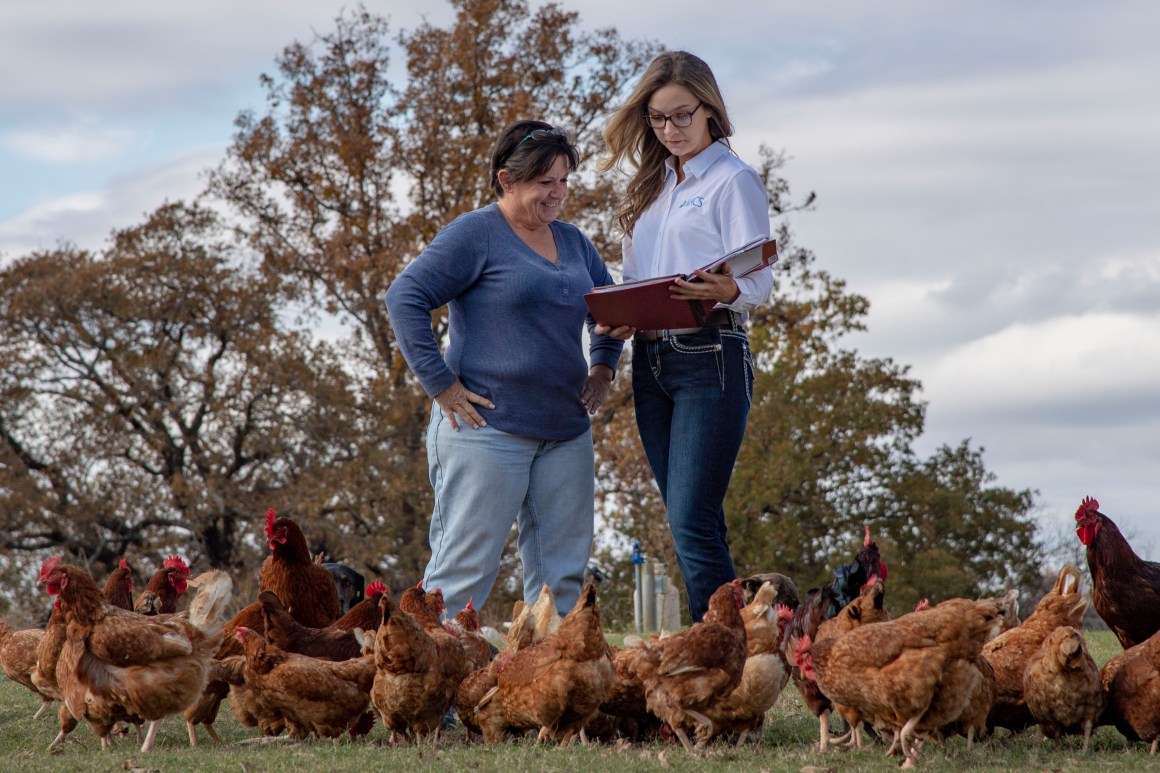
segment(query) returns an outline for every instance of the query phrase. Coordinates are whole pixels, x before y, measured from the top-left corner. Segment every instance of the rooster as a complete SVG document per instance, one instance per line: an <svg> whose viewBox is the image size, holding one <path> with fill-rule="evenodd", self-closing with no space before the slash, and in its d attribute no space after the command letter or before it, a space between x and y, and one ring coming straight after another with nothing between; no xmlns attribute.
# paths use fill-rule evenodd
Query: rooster
<svg viewBox="0 0 1160 773"><path fill-rule="evenodd" d="M1077 510L1075 516L1077 537L1085 547L1092 583L1092 600L1095 611L1115 634L1123 648L1127 649L1148 639L1160 629L1160 563L1143 560L1137 556L1114 522L1099 511L1099 502L1087 496Z"/></svg>
<svg viewBox="0 0 1160 773"><path fill-rule="evenodd" d="M295 620L306 626L320 628L330 625L340 616L340 605L337 588L329 571L313 561L305 538L299 526L290 518L277 516L274 508L269 508L265 532L271 555L266 558L260 569L258 586L259 590L272 590L290 610Z"/></svg>
<svg viewBox="0 0 1160 773"><path fill-rule="evenodd" d="M176 612L179 597L186 592L190 571L185 562L177 555L164 559L162 568L152 576L136 601L133 610L144 615L172 614Z"/></svg>
<svg viewBox="0 0 1160 773"><path fill-rule="evenodd" d="M225 572L208 572L197 580L204 587L191 607L188 621L174 617L158 621L107 604L89 573L62 562L59 556L48 559L42 566L39 581L52 596L57 596L68 626L66 640L57 665L57 678L61 696L73 717L87 720L107 748L109 734L115 722L141 719L150 723L141 751L151 751L160 719L186 709L199 696L208 678L209 662L222 640L220 617L233 585Z"/></svg>

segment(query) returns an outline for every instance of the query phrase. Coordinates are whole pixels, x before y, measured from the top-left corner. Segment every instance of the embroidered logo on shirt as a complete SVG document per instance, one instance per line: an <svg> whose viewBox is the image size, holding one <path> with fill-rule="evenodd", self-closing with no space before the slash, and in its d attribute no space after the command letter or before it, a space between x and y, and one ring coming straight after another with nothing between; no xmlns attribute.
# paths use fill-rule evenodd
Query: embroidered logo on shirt
<svg viewBox="0 0 1160 773"><path fill-rule="evenodd" d="M703 206L704 196L697 196L686 200L680 204L678 208L684 208L690 206L701 208Z"/></svg>

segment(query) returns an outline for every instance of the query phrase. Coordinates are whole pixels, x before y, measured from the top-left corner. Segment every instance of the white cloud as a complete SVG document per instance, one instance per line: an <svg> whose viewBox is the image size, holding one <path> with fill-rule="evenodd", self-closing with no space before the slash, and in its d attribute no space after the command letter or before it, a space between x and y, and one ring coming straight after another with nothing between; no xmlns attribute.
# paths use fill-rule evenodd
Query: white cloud
<svg viewBox="0 0 1160 773"><path fill-rule="evenodd" d="M144 216L167 201L192 200L204 189L203 172L223 159L224 146L216 145L191 149L175 155L154 166L143 168L112 181L103 190L62 196L37 202L6 221L0 221L0 262L41 249L51 249L62 243L70 243L86 249L99 249L113 230L134 226L143 220Z"/></svg>
<svg viewBox="0 0 1160 773"><path fill-rule="evenodd" d="M94 119L83 119L71 124L53 124L13 129L0 136L0 144L17 155L36 161L54 165L86 164L115 157L125 152L135 140L134 132L123 128L99 125Z"/></svg>
<svg viewBox="0 0 1160 773"><path fill-rule="evenodd" d="M1143 401L1150 404L1160 400L1160 348L1154 344L1160 337L1160 315L1144 316L1110 313L1092 313L1051 319L1029 324L1015 324L999 332L951 349L925 369L924 383L930 395L955 406L957 411L968 415L1004 415L1015 422L1029 413L1034 417L1050 410L1054 421L1069 423L1065 413L1074 408L1079 413L1074 420L1081 420L1082 410L1098 405L1113 407Z"/></svg>

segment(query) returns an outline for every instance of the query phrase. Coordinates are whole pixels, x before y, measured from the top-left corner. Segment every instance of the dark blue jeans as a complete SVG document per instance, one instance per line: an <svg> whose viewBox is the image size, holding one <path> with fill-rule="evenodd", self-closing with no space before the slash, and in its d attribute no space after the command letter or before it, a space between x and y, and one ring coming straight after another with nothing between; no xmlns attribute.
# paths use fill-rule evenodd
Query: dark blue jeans
<svg viewBox="0 0 1160 773"><path fill-rule="evenodd" d="M690 613L694 623L704 616L710 595L721 585L736 578L729 550L723 503L743 436L752 396L753 368L746 334L741 328L709 327L692 334L664 337L652 342L633 341L633 387L636 419L644 449L666 507L680 569L685 579Z"/></svg>

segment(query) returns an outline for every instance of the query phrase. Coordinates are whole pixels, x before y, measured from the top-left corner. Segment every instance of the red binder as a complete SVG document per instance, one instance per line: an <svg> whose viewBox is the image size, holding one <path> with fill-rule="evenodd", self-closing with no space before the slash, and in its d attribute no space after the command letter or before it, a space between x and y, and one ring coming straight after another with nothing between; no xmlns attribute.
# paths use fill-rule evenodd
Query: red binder
<svg viewBox="0 0 1160 773"><path fill-rule="evenodd" d="M703 325L704 319L717 303L709 301L689 301L674 299L670 296L670 288L681 275L670 275L620 284L597 287L584 296L589 309L597 323L611 327L628 326L643 330L654 330L699 327ZM719 271L723 264L730 263L735 277L743 276L771 265L777 260L775 241L763 239L715 260L702 267L701 271Z"/></svg>

